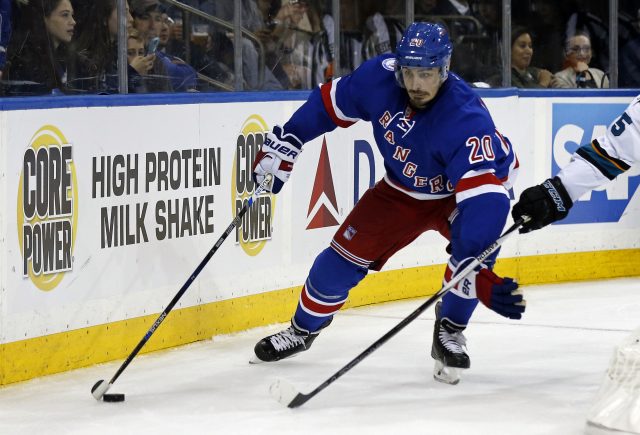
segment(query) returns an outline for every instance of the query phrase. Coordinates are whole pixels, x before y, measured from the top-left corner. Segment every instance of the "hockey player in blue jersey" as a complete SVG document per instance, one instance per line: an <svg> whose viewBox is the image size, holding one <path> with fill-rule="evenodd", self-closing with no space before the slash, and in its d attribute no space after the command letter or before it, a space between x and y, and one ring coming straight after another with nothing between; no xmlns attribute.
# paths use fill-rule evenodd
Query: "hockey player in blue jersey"
<svg viewBox="0 0 640 435"><path fill-rule="evenodd" d="M443 277L446 282L499 236L505 224L510 207L508 194L518 163L511 144L497 130L487 109L473 90L449 69L452 47L446 30L440 24L414 23L407 28L394 54L385 54L365 62L351 74L334 80L313 90L309 98L282 127L275 126L256 157L253 168L256 181L261 182L267 173L274 176L273 193L279 192L287 180L305 143L338 127L347 127L360 120L370 122L378 149L384 160L386 174L358 202L337 231L329 246L316 257L304 286L290 327L257 343L253 362L276 361L308 349L321 331L346 301L350 290L367 275L368 270L380 270L390 257L426 231L436 230L450 241L450 259ZM471 367L463 333L478 301L505 317L519 319L526 308L516 282L491 272L495 256L486 265L468 276L438 304L431 355L436 361L435 378L444 382L458 383L460 370Z"/></svg>
<svg viewBox="0 0 640 435"><path fill-rule="evenodd" d="M640 95L638 95L618 118L610 124L605 134L578 148L567 165L554 177L546 180L542 184L525 189L511 212L515 220L527 214L532 219L524 224L520 231L529 232L543 227L567 216L574 202L584 194L604 184L630 169L632 165L640 161Z"/></svg>

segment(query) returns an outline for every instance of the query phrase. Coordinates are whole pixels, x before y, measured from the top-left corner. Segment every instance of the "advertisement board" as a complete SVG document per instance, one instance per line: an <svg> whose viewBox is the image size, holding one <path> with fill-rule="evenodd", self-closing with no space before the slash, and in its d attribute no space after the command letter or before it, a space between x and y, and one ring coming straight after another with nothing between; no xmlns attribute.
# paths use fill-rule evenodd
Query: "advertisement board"
<svg viewBox="0 0 640 435"><path fill-rule="evenodd" d="M0 384L122 357L177 292L256 188L251 176L251 163L272 126L284 123L303 101L282 101L224 102L48 108L1 111L0 156L0 286L0 347ZM363 122L322 135L306 144L289 183L279 195L262 195L174 309L175 324L163 325L169 335L151 349L174 346L220 333L286 320L296 303L299 289L316 255L327 247L336 229L363 193L385 174L368 122ZM639 173L637 165L613 183L580 199L568 219L545 230L510 240L503 248L498 266L525 283L618 276L640 273L637 267L640 239ZM602 134L633 96L580 98L554 97L525 98L505 93L484 98L500 132L510 138L522 164L513 197L529 186L557 173L577 146ZM435 293L448 257L442 236L428 232L393 257L381 272L371 274L351 297L351 306ZM605 259L611 264L606 268L586 268ZM99 343L107 351L92 353ZM31 365L17 374L15 366Z"/></svg>

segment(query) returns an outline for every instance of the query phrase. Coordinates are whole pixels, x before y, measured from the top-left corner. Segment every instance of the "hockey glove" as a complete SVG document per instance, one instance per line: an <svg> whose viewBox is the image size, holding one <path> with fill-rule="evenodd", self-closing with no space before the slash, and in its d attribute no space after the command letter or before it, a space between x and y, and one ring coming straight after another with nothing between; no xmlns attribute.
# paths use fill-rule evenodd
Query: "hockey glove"
<svg viewBox="0 0 640 435"><path fill-rule="evenodd" d="M565 218L573 204L571 199L559 177L554 177L547 180L541 184L525 189L522 193L519 200L514 206L512 212L513 219L516 220L520 218L525 214L532 218L520 228L519 233L525 233L539 229L551 223Z"/></svg>
<svg viewBox="0 0 640 435"><path fill-rule="evenodd" d="M451 291L458 296L466 299L477 298L488 308L505 317L512 319L520 319L525 310L526 304L522 292L518 290L518 283L509 277L501 278L483 264L481 264L459 281ZM475 259L467 258L458 263L451 257L445 273L444 284L463 270Z"/></svg>
<svg viewBox="0 0 640 435"><path fill-rule="evenodd" d="M267 174L273 174L273 179L272 184L269 189L272 193L279 193L285 182L289 179L294 163L301 152L302 144L299 139L290 134L284 134L281 126L275 126L272 132L268 133L260 150L257 154L252 166L254 182L261 184Z"/></svg>

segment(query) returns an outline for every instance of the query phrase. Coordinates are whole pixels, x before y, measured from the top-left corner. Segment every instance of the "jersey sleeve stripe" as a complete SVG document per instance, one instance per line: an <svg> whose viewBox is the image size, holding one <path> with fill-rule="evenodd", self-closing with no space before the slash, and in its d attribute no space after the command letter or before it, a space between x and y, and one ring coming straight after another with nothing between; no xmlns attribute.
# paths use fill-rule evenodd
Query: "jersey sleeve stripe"
<svg viewBox="0 0 640 435"><path fill-rule="evenodd" d="M465 200L484 194L491 193L495 193L502 194L509 197L508 193L504 186L488 185L484 185L473 189L467 190L463 192L456 193L456 201L458 204Z"/></svg>
<svg viewBox="0 0 640 435"><path fill-rule="evenodd" d="M488 193L499 193L508 196L508 193L502 182L491 172L478 173L472 170L470 173L466 174L458 183L455 190L456 192L456 202L459 203L467 199Z"/></svg>
<svg viewBox="0 0 640 435"><path fill-rule="evenodd" d="M336 100L336 89L341 78L338 78L330 82L323 84L320 89L324 106L331 119L337 126L345 128L350 126L357 122L358 118L350 118L343 114L343 113L337 105Z"/></svg>
<svg viewBox="0 0 640 435"><path fill-rule="evenodd" d="M598 142L595 140L589 145L584 145L575 152L591 164L610 180L612 180L627 170L630 166L617 159L611 158L600 146ZM625 166L622 166L618 163L621 163Z"/></svg>
<svg viewBox="0 0 640 435"><path fill-rule="evenodd" d="M471 189L483 185L491 184L498 185L502 185L502 183L495 175L492 171L488 170L482 170L480 171L470 171L463 176L459 181L455 189L456 193Z"/></svg>
<svg viewBox="0 0 640 435"><path fill-rule="evenodd" d="M613 164L623 171L630 169L630 165L626 164L624 161L615 158L609 155L604 148L602 148L599 142L595 138L591 144L594 150L602 157L608 160Z"/></svg>

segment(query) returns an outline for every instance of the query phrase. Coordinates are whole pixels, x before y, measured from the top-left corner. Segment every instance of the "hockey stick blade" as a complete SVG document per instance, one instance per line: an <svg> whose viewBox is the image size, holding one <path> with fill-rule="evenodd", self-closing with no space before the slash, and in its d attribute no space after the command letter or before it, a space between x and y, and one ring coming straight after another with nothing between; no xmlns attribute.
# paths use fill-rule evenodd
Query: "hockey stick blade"
<svg viewBox="0 0 640 435"><path fill-rule="evenodd" d="M101 400L103 396L109 389L111 385L103 380L98 380L100 381L96 382L91 390L91 392L94 398L99 401Z"/></svg>
<svg viewBox="0 0 640 435"><path fill-rule="evenodd" d="M296 389L291 383L281 379L278 379L270 385L269 391L272 397L276 399L280 403L285 406L291 408L295 408L303 404L307 401L306 395L299 392Z"/></svg>
<svg viewBox="0 0 640 435"><path fill-rule="evenodd" d="M280 403L290 408L296 408L304 404L349 371L403 329L443 296L477 266L485 260L502 245L504 241L531 218L525 216L519 219L510 227L493 243L482 252L466 267L457 275L453 277L432 296L425 302L357 356L310 392L305 394L297 391L291 384L279 379L270 386L270 393Z"/></svg>

